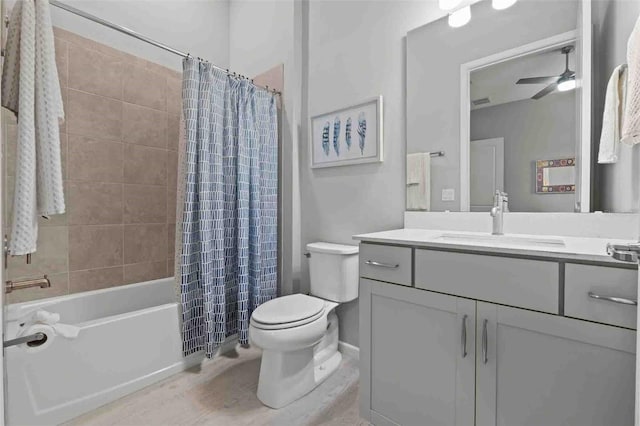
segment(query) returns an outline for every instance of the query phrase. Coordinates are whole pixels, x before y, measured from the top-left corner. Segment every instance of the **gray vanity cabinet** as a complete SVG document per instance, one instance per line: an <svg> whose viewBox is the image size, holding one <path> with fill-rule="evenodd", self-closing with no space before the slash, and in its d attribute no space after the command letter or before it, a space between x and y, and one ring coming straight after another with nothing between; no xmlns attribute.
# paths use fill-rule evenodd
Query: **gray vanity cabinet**
<svg viewBox="0 0 640 426"><path fill-rule="evenodd" d="M512 425L619 426L633 425L634 420L635 358L635 331L631 330L487 303L477 302L476 426Z"/></svg>
<svg viewBox="0 0 640 426"><path fill-rule="evenodd" d="M360 369L361 414L375 425L556 426L621 426L634 424L634 410L636 333L634 329L617 326L622 323L631 325L631 307L599 298L589 297L590 293L633 298L632 282L637 282L637 271L624 266L571 264L563 261L545 261L413 248L412 283L392 284L377 272L378 268L389 274L407 262L407 247L381 246L369 251L362 245L374 264L391 264L369 269L360 281Z"/></svg>
<svg viewBox="0 0 640 426"><path fill-rule="evenodd" d="M371 348L362 352L362 361L370 365L370 373L361 378L361 401L366 404L366 411L374 425L473 425L474 411L475 352L474 347L475 302L471 300L362 279L359 296L361 300L360 321L361 327L365 328L361 344Z"/></svg>

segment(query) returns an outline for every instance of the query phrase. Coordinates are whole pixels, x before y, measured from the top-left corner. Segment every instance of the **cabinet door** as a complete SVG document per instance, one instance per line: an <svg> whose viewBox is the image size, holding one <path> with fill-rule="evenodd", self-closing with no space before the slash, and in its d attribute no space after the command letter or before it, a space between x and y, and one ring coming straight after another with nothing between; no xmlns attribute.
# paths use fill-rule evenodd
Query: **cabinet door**
<svg viewBox="0 0 640 426"><path fill-rule="evenodd" d="M635 331L626 329L530 311L478 302L477 309L477 371L476 422L478 426L492 425L517 426L525 425L626 426L634 423L635 361Z"/></svg>
<svg viewBox="0 0 640 426"><path fill-rule="evenodd" d="M361 413L375 425L435 426L440 425L473 425L474 419L475 379L474 374L475 364L474 357L475 301L365 279L361 279L360 290L361 396Z"/></svg>

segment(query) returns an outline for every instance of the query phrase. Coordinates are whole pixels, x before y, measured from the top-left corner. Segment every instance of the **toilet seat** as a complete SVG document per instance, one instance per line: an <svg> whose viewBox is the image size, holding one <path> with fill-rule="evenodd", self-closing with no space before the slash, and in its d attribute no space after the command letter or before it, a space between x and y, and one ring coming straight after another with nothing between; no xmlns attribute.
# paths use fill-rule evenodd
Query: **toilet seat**
<svg viewBox="0 0 640 426"><path fill-rule="evenodd" d="M325 304L324 300L301 294L295 294L277 298L260 305L253 313L251 317L250 324L256 328L267 330L278 330L297 327L313 322L322 317L325 311Z"/></svg>

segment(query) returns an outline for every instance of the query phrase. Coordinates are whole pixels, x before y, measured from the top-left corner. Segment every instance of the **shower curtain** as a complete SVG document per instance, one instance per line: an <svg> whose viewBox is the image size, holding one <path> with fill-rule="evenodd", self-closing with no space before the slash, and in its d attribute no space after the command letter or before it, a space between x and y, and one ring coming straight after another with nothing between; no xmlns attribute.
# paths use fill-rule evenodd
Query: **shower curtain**
<svg viewBox="0 0 640 426"><path fill-rule="evenodd" d="M260 304L275 297L277 290L277 229L278 151L277 109L275 95L256 87L245 79L239 79L196 59L188 58L183 61L183 101L184 139L181 151L181 168L179 213L183 220L178 226L178 282L182 316L183 351L185 355L204 349L207 357L211 357L228 336L237 334L241 344L247 344L250 314Z"/></svg>

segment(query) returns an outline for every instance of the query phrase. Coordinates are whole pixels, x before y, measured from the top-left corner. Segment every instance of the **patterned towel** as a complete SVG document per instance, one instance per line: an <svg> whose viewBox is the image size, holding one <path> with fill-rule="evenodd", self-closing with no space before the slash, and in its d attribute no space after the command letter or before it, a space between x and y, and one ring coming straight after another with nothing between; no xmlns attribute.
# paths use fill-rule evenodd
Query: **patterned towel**
<svg viewBox="0 0 640 426"><path fill-rule="evenodd" d="M626 111L623 118L622 142L630 145L640 143L640 17L639 17L629 39L627 49L628 76L627 83L627 92Z"/></svg>
<svg viewBox="0 0 640 426"><path fill-rule="evenodd" d="M2 80L2 104L18 116L18 132L13 220L9 248L12 255L22 255L35 252L38 232L38 217L65 213L59 129L59 123L64 120L64 110L55 59L54 37L48 0L19 0L13 8L8 31Z"/></svg>

